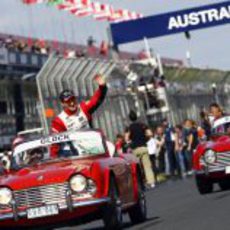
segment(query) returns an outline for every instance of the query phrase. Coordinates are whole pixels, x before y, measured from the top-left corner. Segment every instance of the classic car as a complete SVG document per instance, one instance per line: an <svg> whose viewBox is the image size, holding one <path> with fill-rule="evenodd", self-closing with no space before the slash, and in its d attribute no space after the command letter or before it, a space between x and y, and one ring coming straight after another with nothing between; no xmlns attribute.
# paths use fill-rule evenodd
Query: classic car
<svg viewBox="0 0 230 230"><path fill-rule="evenodd" d="M200 194L204 194L211 193L213 190L214 184L217 183L221 190L225 190L230 189L230 116L224 116L214 121L212 128L212 134L210 140L206 142L199 144L193 156L193 167L195 171L195 178L197 187Z"/></svg>
<svg viewBox="0 0 230 230"><path fill-rule="evenodd" d="M34 140L19 144L14 150L10 162L10 167L5 167L0 176L0 229L7 228L25 227L50 226L76 224L80 221L86 221L98 218L102 218L106 229L122 229L122 214L127 211L133 223L138 223L146 220L146 204L141 166L138 160L131 154L117 154L112 151L103 135L98 130L88 130L86 131L68 132L44 137ZM54 158L50 158L50 149L54 146L58 147L58 156Z"/></svg>

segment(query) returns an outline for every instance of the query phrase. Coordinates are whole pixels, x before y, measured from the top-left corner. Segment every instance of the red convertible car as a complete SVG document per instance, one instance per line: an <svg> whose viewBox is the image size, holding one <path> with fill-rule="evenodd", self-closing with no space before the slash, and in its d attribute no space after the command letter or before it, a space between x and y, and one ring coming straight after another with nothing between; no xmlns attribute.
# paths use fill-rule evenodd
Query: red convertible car
<svg viewBox="0 0 230 230"><path fill-rule="evenodd" d="M199 144L193 156L193 167L195 171L195 175L196 183L198 190L201 194L205 194L213 192L213 187L214 183L218 183L220 189L225 190L230 189L230 116L225 116L218 119L213 124L211 140L203 143Z"/></svg>
<svg viewBox="0 0 230 230"><path fill-rule="evenodd" d="M133 223L138 223L146 220L146 203L143 183L142 180L142 168L137 159L132 154L116 155L112 156L105 139L99 131L92 130L67 133L63 133L49 136L20 144L15 149L12 155L9 168L4 165L0 178L0 229L12 227L11 229L29 227L34 228L38 226L54 226L64 224L73 224L78 223L80 219L86 221L98 218L102 218L104 222L106 229L122 229L122 213L127 211ZM58 147L58 157L51 159L49 157L49 149L54 146Z"/></svg>

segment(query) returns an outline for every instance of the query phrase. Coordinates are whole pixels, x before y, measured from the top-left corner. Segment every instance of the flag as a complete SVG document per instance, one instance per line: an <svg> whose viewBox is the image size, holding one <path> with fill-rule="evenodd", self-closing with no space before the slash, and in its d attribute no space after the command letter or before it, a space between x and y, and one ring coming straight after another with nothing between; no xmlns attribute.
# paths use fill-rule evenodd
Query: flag
<svg viewBox="0 0 230 230"><path fill-rule="evenodd" d="M65 0L48 0L48 5L57 5L62 4L67 1Z"/></svg>
<svg viewBox="0 0 230 230"><path fill-rule="evenodd" d="M138 19L143 17L143 15L139 13L132 11L133 12L129 12L129 16L130 20L133 20Z"/></svg>
<svg viewBox="0 0 230 230"><path fill-rule="evenodd" d="M58 9L65 10L69 10L73 9L77 7L81 7L82 3L81 5L82 0L66 0L60 4L57 5Z"/></svg>
<svg viewBox="0 0 230 230"><path fill-rule="evenodd" d="M120 10L114 10L111 15L108 19L110 22L120 22L121 21L123 16L122 15L122 9L118 9Z"/></svg>
<svg viewBox="0 0 230 230"><path fill-rule="evenodd" d="M91 1L89 0L67 0L63 3L58 5L57 7L62 10L69 11L74 14L81 9L84 9L88 7L89 5L90 7Z"/></svg>
<svg viewBox="0 0 230 230"><path fill-rule="evenodd" d="M107 19L112 15L113 10L112 6L106 4L102 4L98 2L94 2L92 3L93 9L93 16L96 20L100 20Z"/></svg>
<svg viewBox="0 0 230 230"><path fill-rule="evenodd" d="M138 19L136 18L142 18L143 16L142 14L134 12L130 12L129 10L125 9L118 9L120 10L113 11L112 15L113 16L109 17L109 21L115 23L125 21Z"/></svg>
<svg viewBox="0 0 230 230"><path fill-rule="evenodd" d="M25 4L34 4L43 3L47 1L48 0L23 0L21 1Z"/></svg>
<svg viewBox="0 0 230 230"><path fill-rule="evenodd" d="M76 7L75 9L70 10L70 12L74 15L79 17L88 16L92 15L93 11L93 9L92 4L90 0L81 0L81 6L80 8Z"/></svg>

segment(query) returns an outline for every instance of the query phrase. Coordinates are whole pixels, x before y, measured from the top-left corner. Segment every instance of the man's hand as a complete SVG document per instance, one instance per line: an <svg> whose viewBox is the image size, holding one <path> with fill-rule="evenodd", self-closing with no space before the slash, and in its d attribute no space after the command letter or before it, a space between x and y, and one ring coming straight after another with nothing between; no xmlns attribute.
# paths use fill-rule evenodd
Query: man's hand
<svg viewBox="0 0 230 230"><path fill-rule="evenodd" d="M99 85L105 85L106 84L105 80L103 76L99 74L95 75L94 79L97 83Z"/></svg>

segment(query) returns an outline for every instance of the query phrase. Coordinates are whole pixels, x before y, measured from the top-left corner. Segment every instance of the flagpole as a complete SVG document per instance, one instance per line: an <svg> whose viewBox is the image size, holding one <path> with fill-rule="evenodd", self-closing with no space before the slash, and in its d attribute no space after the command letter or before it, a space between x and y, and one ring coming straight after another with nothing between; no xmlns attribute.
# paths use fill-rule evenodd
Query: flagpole
<svg viewBox="0 0 230 230"><path fill-rule="evenodd" d="M109 52L112 59L116 61L119 60L119 56L117 51L114 49L114 45L115 45L113 42L111 31L110 26L108 25L106 30L107 34L108 43L109 45Z"/></svg>
<svg viewBox="0 0 230 230"><path fill-rule="evenodd" d="M151 58L152 57L150 48L148 40L145 36L144 38L145 50L148 57L149 58Z"/></svg>

